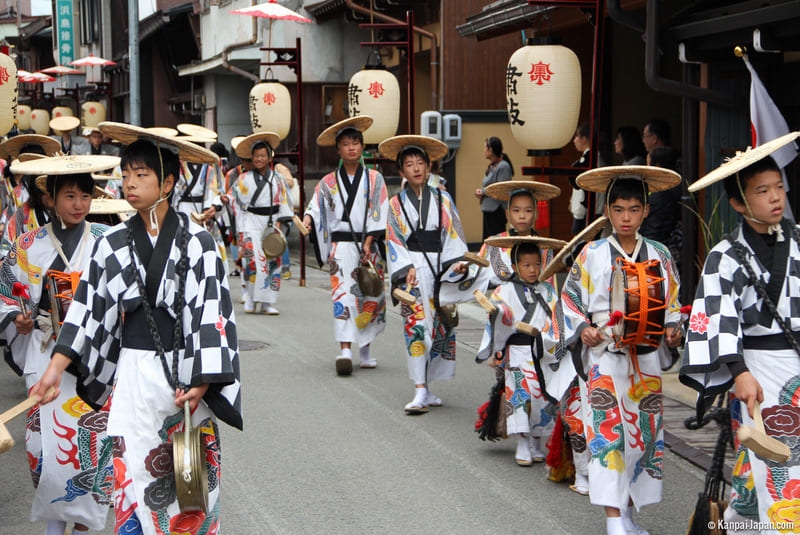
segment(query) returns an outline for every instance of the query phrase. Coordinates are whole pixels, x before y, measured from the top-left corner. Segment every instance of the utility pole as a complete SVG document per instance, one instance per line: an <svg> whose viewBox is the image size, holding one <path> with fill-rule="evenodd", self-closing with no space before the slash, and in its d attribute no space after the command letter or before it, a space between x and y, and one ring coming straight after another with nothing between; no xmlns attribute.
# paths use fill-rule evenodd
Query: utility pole
<svg viewBox="0 0 800 535"><path fill-rule="evenodd" d="M128 39L129 71L129 94L130 116L130 124L138 126L141 126L141 94L140 79L139 56L139 39L138 35L139 21L139 17L138 0L128 0Z"/></svg>

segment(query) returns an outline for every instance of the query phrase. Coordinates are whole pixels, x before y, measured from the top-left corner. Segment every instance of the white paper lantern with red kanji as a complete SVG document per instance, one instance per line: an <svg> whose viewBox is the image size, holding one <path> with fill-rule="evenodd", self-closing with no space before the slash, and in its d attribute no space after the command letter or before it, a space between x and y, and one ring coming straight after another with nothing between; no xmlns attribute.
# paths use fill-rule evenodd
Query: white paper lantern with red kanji
<svg viewBox="0 0 800 535"><path fill-rule="evenodd" d="M400 110L400 90L397 78L383 67L368 66L357 72L351 77L348 87L348 112L349 116L370 115L375 122L364 132L364 144L378 144L386 139L395 135L398 129Z"/></svg>
<svg viewBox="0 0 800 535"><path fill-rule="evenodd" d="M81 119L84 127L97 127L99 123L106 121L106 108L101 102L93 101L86 101L81 106Z"/></svg>
<svg viewBox="0 0 800 535"><path fill-rule="evenodd" d="M268 131L277 133L282 141L287 137L291 127L291 97L288 89L281 83L273 81L256 84L250 91L249 100L249 106L252 129L254 133Z"/></svg>
<svg viewBox="0 0 800 535"><path fill-rule="evenodd" d="M4 135L10 131L13 127L16 113L18 87L17 70L15 63L7 54L0 54L0 111L0 135Z"/></svg>
<svg viewBox="0 0 800 535"><path fill-rule="evenodd" d="M69 107L65 106L56 106L52 108L51 118L55 118L65 116L71 117L74 116L73 110Z"/></svg>
<svg viewBox="0 0 800 535"><path fill-rule="evenodd" d="M17 123L19 131L24 131L31 128L31 116L32 110L30 106L24 105L17 105Z"/></svg>
<svg viewBox="0 0 800 535"><path fill-rule="evenodd" d="M539 150L550 150L562 148L572 140L578 123L581 100L581 73L579 60L573 51L563 46L550 44L532 44L532 39L528 45L517 50L509 60L505 79L508 116L514 138L526 149Z"/></svg>
<svg viewBox="0 0 800 535"><path fill-rule="evenodd" d="M50 131L49 123L50 121L50 115L48 111L44 109L34 109L31 113L31 128L33 128L34 132L41 135L48 135Z"/></svg>

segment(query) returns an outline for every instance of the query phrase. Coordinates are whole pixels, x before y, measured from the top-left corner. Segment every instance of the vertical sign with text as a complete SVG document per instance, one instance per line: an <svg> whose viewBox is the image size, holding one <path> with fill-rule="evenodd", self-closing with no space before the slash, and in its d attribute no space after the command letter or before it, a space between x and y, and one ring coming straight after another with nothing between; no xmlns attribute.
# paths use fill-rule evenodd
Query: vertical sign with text
<svg viewBox="0 0 800 535"><path fill-rule="evenodd" d="M57 39L59 64L65 65L74 60L74 48L73 7L73 0L57 0L56 5L56 24L54 29Z"/></svg>

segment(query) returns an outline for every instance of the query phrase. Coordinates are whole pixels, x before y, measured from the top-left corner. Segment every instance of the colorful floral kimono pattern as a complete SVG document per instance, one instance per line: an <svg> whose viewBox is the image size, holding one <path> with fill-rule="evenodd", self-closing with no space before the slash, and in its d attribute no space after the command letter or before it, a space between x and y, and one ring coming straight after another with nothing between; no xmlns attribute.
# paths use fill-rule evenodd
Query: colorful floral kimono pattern
<svg viewBox="0 0 800 535"><path fill-rule="evenodd" d="M306 212L313 220L312 240L321 266L325 262L329 263L333 309L335 339L340 342L355 342L361 346L370 344L385 328L386 299L382 291L379 296L366 296L362 294L356 280L356 271L361 259L360 245L352 241L333 241L334 232L351 237L351 224L358 240L362 234L373 236L375 240L370 258L383 280L385 265L379 253L378 240L385 236L388 207L387 193L382 175L374 170L365 171L357 170L358 183L352 203L346 188L342 186L338 173L328 173L317 185ZM344 218L349 204L349 222Z"/></svg>
<svg viewBox="0 0 800 535"><path fill-rule="evenodd" d="M15 211L12 217L10 217L6 225L3 236L2 243L0 243L0 256L4 257L10 249L12 245L19 236L26 233L39 228L47 222L48 218L44 212L37 210L32 210L28 202L26 202Z"/></svg>
<svg viewBox="0 0 800 535"><path fill-rule="evenodd" d="M707 257L690 316L687 345L680 377L681 381L697 389L705 399L729 389L733 382L727 363L742 360L763 389L762 416L767 434L787 444L791 451L791 458L785 464L768 461L743 448L738 451L731 505L741 515L780 527L763 533L800 533L800 358L788 343L763 345L764 336L778 342L785 340L783 332L758 295L730 240L734 240L743 246L746 261L761 280L786 325L795 333L800 331L800 315L796 312L800 297L800 247L797 240L798 228L787 219L782 223L784 240L775 243L771 267L762 263L764 257L757 254L758 245L751 242L760 239L740 225L729 237L715 246ZM739 412L743 425L754 425L743 406Z"/></svg>
<svg viewBox="0 0 800 535"><path fill-rule="evenodd" d="M590 499L593 504L619 508L626 507L631 498L636 508L661 501L662 466L664 451L660 353L664 348L648 353L640 352L637 358L639 371L635 371L627 348L616 349L605 327L610 315L610 291L613 265L616 259L623 256L613 237L593 242L584 248L573 265L562 291L562 304L564 316L564 340L567 345L581 344L580 335L583 329L593 324L598 326L609 341L592 348L581 348L581 362L576 366L580 375L587 380L586 397L580 401L584 404L586 439L590 453L589 469ZM668 249L658 242L639 238L635 262L657 260L663 278L661 293L666 299L665 327L676 326L680 318L680 306L678 302L678 280Z"/></svg>
<svg viewBox="0 0 800 535"><path fill-rule="evenodd" d="M490 299L497 309L488 319L476 361L480 362L493 357L498 352L504 352L503 366L505 375L505 386L507 434L519 433L539 437L548 435L553 427L554 421L550 405L552 399L546 391L542 369L548 365L548 354L543 351L541 341L531 340L526 343L514 343L512 336L516 334L515 323L520 322L530 324L546 336L550 330L551 310L555 305L557 297L555 290L546 282L529 285L521 283L516 278L498 287Z"/></svg>
<svg viewBox="0 0 800 535"><path fill-rule="evenodd" d="M514 275L510 254L511 248L491 246L484 243L479 252L480 256L487 258L490 262L490 268L481 279L480 288L484 293L489 286L498 286L504 282L509 281ZM554 255L552 249L542 249L542 269L548 264ZM519 235L515 230L510 231L505 231L496 235L498 237L506 237L510 235ZM555 288L556 283L555 275L546 281ZM534 231L531 235L537 235Z"/></svg>
<svg viewBox="0 0 800 535"><path fill-rule="evenodd" d="M96 412L77 396L75 376L65 375L61 383L61 394L51 403L28 412L26 430L26 448L35 490L31 513L31 521L56 520L81 523L93 530L103 530L111 501L113 474L111 461L112 441L106 434L107 405ZM10 346L11 357L8 361L14 371L24 376L28 390L34 386L47 368L54 345L49 311L40 309L39 305L44 292L45 273L58 256L52 241L52 229L47 225L19 237L0 268L0 336L5 344ZM82 270L88 265L94 241L108 228L102 225L88 224L76 231L82 232L81 241L69 260L74 270ZM13 320L20 311L19 303L11 295L11 289L16 281L28 285L30 300L26 300L26 306L39 326L26 336L18 334Z"/></svg>
<svg viewBox="0 0 800 535"><path fill-rule="evenodd" d="M290 198L283 179L271 169L267 177L256 176L257 171L249 171L241 176L233 190L240 216L237 220L239 236L239 245L242 249L245 277L250 295L255 302L276 303L281 281L281 258L267 258L261 246L262 239L267 232L278 231L269 227L270 219L273 223L291 219L293 214ZM271 209L276 210L272 216L253 213L247 209ZM256 199L253 198L262 180L268 180Z"/></svg>
<svg viewBox="0 0 800 535"><path fill-rule="evenodd" d="M387 225L387 251L389 271L393 287L405 287L405 281L409 268L414 267L416 271L417 286L406 290L416 297L414 306L402 305L401 313L405 321L404 335L408 356L409 377L416 384L426 384L430 381L452 379L455 372L455 330L443 323L435 305L436 280L439 275L462 257L467 248L457 210L449 194L441 191L441 211L439 207L439 191L425 185L421 202L409 187L391 199ZM440 245L438 252L427 252L415 251L409 244L414 229L439 233ZM437 273L432 271L426 259L426 254Z"/></svg>
<svg viewBox="0 0 800 535"><path fill-rule="evenodd" d="M79 373L80 393L92 405L105 403L113 389L108 422L108 434L115 438L114 466L115 470L114 497L117 533L130 533L137 524L145 535L173 533L218 533L219 463L218 437L214 416L237 428L242 428L241 399L237 333L227 278L212 238L207 232L169 210L165 219L149 265L141 265L138 239L134 259L128 247L128 225L132 225L134 237L144 230L140 215L112 228L98 240L56 343L56 350L71 357ZM182 313L184 349L179 352L178 379L185 384L209 383L209 388L192 417L192 424L202 426L206 438L210 488L209 515L179 513L175 489L169 438L177 430L183 430L182 408L175 406L175 392L168 383L156 352L122 346L122 314L134 312L142 304L133 269L138 269L142 280L148 280L147 273L154 270L158 273L155 306L165 310L173 317L173 305L178 285L175 272L181 253L178 243L183 232L189 232L187 254L189 260L185 285L185 303ZM170 351L167 360L171 369L172 355ZM157 264L157 258L164 258L164 265Z"/></svg>

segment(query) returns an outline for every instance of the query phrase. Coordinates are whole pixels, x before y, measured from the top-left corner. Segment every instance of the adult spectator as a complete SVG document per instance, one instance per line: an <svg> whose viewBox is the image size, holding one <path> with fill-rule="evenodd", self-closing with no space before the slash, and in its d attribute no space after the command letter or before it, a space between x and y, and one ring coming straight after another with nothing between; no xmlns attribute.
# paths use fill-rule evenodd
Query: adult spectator
<svg viewBox="0 0 800 535"><path fill-rule="evenodd" d="M570 201L570 211L573 217L572 235L579 233L587 225L587 210L590 200L594 202L595 210L589 222L597 218L601 214L605 195L585 191L577 186L576 176L570 176L570 182L573 189ZM591 128L589 122L579 123L573 138L573 143L576 149L581 155L579 159L572 163L572 167L585 168L590 167ZM602 167L606 165L605 159L602 153L598 150L597 167Z"/></svg>
<svg viewBox="0 0 800 535"><path fill-rule="evenodd" d="M639 231L643 236L660 242L664 244L669 245L678 224L681 213L680 201L681 195L681 184L665 191L651 192L648 198L649 212ZM647 165L675 170L679 156L677 150L671 147L656 147L648 154Z"/></svg>
<svg viewBox="0 0 800 535"><path fill-rule="evenodd" d="M646 150L649 154L655 147L671 147L670 130L669 124L664 119L658 118L654 118L647 122L643 128L642 139Z"/></svg>
<svg viewBox="0 0 800 535"><path fill-rule="evenodd" d="M645 165L647 152L641 136L636 128L629 126L623 126L618 129L614 141L614 149L616 154L622 156L623 160L622 165Z"/></svg>
<svg viewBox="0 0 800 535"><path fill-rule="evenodd" d="M507 221L505 213L506 203L494 199L483 194L483 189L492 184L497 182L511 180L514 174L513 167L509 158L503 151L502 141L497 137L492 136L486 139L484 146L484 155L490 162L480 188L476 189L475 195L481 201L481 210L483 214L483 239L505 231Z"/></svg>

